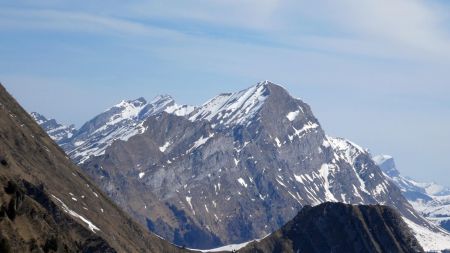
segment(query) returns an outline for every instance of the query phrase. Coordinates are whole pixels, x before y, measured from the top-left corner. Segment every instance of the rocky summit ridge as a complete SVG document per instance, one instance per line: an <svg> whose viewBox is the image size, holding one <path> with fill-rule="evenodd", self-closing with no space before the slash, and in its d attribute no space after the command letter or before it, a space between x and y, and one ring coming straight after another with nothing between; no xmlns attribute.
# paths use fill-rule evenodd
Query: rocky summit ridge
<svg viewBox="0 0 450 253"><path fill-rule="evenodd" d="M143 99L123 102L105 111L86 123L70 139L58 143L117 204L152 231L177 244L195 248L208 248L260 238L276 230L290 220L306 205L317 205L329 201L353 204L382 204L396 208L408 224L431 234L438 234L444 238L450 237L438 227L426 220L410 205L394 182L382 172L368 151L345 139L327 136L308 104L291 96L284 88L268 81L264 81L238 92L221 94L196 107L178 105L170 97L162 96L148 103Z"/></svg>

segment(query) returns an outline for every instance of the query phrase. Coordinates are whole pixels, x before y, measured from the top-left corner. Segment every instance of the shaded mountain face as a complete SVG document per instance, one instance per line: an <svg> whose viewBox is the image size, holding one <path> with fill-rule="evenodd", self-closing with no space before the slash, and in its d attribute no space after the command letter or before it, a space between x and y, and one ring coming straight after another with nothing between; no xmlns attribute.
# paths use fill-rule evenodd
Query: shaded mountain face
<svg viewBox="0 0 450 253"><path fill-rule="evenodd" d="M74 125L66 126L59 123L54 119L48 119L44 116L38 113L34 112L30 113L30 114L33 118L47 133L55 142L60 143L66 142L67 140L71 138L76 131Z"/></svg>
<svg viewBox="0 0 450 253"><path fill-rule="evenodd" d="M395 207L405 219L432 233L440 231L415 212L395 184L384 175L366 150L345 139L326 136L320 124L307 104L290 96L286 90L275 84L265 81L240 92L220 94L199 107L179 106L172 101L160 104L156 98L157 109L143 115L139 109L154 103L128 101L118 105L88 122L69 141L60 144L71 156L112 199L143 224L156 233L179 245L186 245L192 248L209 248L261 238L277 229L294 217L303 206L332 201L356 204L374 204L379 203ZM136 108L133 113L124 115L125 108ZM103 129L118 129L101 135Z"/></svg>
<svg viewBox="0 0 450 253"><path fill-rule="evenodd" d="M285 253L294 252L316 253L327 252L366 252L371 253L380 252L396 252L401 253L424 252L422 248L400 216L394 209L384 206L374 205L370 206L358 205L356 206L339 203L325 203L314 207L306 206L296 215L294 219L277 231L259 242L252 243L239 250L239 252L246 253L254 252L263 253L270 253L281 252Z"/></svg>
<svg viewBox="0 0 450 253"><path fill-rule="evenodd" d="M74 165L64 153L0 85L0 252L182 252L178 248L149 233L139 225L135 223L98 189L84 174L79 168Z"/></svg>
<svg viewBox="0 0 450 253"><path fill-rule="evenodd" d="M374 156L374 160L379 166L401 190L403 194L415 209L421 213L426 218L436 224L439 225L448 231L450 231L450 188L439 185L435 183L426 183L418 182L409 178L404 177L400 174L395 165L394 158L387 155Z"/></svg>

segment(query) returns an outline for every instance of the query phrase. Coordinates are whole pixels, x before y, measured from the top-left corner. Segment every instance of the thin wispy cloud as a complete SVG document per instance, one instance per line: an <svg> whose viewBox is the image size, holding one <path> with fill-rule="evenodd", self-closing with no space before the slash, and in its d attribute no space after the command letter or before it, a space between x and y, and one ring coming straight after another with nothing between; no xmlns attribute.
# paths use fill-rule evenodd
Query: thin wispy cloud
<svg viewBox="0 0 450 253"><path fill-rule="evenodd" d="M47 9L40 9L36 10L30 9L23 10L15 9L0 9L0 28L7 30L46 30L50 30L64 32L107 33L118 35L127 35L150 36L158 37L171 36L179 36L180 34L175 31L170 30L144 24L120 18L92 14L84 12L66 11Z"/></svg>
<svg viewBox="0 0 450 253"><path fill-rule="evenodd" d="M374 150L393 154L402 168L425 178L417 164L425 164L409 155L422 152L437 174L449 169L445 154L436 158L436 153L449 149L448 129L450 108L448 67L450 63L450 3L442 0L322 0L318 1L296 0L240 0L144 1L96 0L80 2L18 0L0 2L0 56L0 79L31 110L36 108L65 122L79 125L95 113L124 98L130 99L142 96L149 98L164 93L172 94L179 103L199 104L220 92L240 90L258 81L268 79L284 85L296 96L308 102L329 133L344 136ZM35 87L45 87L45 91L52 90L59 107L34 96ZM64 90L73 92L71 99L64 99ZM414 139L419 140L422 146L433 147L425 151L419 147ZM91 101L81 107L76 102L83 99ZM73 115L63 113L74 110Z"/></svg>
<svg viewBox="0 0 450 253"><path fill-rule="evenodd" d="M334 21L339 23L343 28L358 35L363 39L375 41L381 44L388 43L399 48L407 47L407 49L419 51L417 53L442 54L449 55L450 51L450 40L447 27L442 24L443 17L440 12L429 5L430 1L418 0L346 0L342 1L330 1L333 10L329 12Z"/></svg>
<svg viewBox="0 0 450 253"><path fill-rule="evenodd" d="M240 41L245 44L252 43L258 44L262 41L267 45L286 46L294 49L303 48L355 55L392 58L397 57L405 58L420 57L446 60L450 53L450 41L446 27L442 25L443 14L427 1L421 0L378 0L306 1L250 0L240 1L197 0L193 1L159 1L124 3L120 8L114 7L103 9L96 6L96 1L89 8L83 7L81 11L70 11L50 8L48 3L43 10L39 8L23 9L3 8L0 12L0 29L44 29L65 31L100 33L109 33L120 35L150 36L173 40L199 38L207 40L214 34L214 39ZM216 33L224 27L237 30L226 34ZM258 35L253 37L244 34L254 32ZM320 29L325 26L329 29Z"/></svg>
<svg viewBox="0 0 450 253"><path fill-rule="evenodd" d="M321 39L342 42L348 41L358 44L356 53L364 48L375 51L374 53L384 50L388 51L391 56L396 52L404 56L408 54L426 56L430 54L434 56L450 53L450 43L448 29L443 22L447 17L431 1L417 0L354 0L332 1L256 1L252 0L242 1L213 1L198 0L186 2L182 1L156 1L132 5L128 9L130 15L137 15L143 18L156 18L178 20L182 22L204 22L212 25L233 27L237 29L252 29L259 32L265 33L286 44L294 44L287 39L305 43L311 41L310 46ZM335 45L328 45L329 50L341 50ZM331 27L332 32L324 31L323 26ZM342 45L342 51L348 52L348 46ZM318 43L323 47L327 43ZM378 49L373 49L376 42Z"/></svg>

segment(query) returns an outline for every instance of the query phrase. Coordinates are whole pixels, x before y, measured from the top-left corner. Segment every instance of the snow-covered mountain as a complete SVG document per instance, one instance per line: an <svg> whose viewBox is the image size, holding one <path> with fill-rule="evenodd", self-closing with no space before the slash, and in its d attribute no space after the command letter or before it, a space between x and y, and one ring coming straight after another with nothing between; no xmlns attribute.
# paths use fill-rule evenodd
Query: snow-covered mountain
<svg viewBox="0 0 450 253"><path fill-rule="evenodd" d="M135 100L125 100L105 111L86 123L77 131L73 134L72 138L59 141L58 142L77 163L82 163L90 157L104 154L105 150L114 142L119 140L126 141L133 136L144 132L146 128L142 125L146 119L151 116L159 113L165 110L169 110L173 113L179 115L191 112L193 108L185 106L178 106L170 96L159 96L148 102L143 98L139 98Z"/></svg>
<svg viewBox="0 0 450 253"><path fill-rule="evenodd" d="M434 183L428 183L418 182L412 179L402 176L397 169L393 157L388 155L377 155L373 159L392 181L396 183L401 190L403 194L417 211L419 211L424 217L450 231L450 188Z"/></svg>
<svg viewBox="0 0 450 253"><path fill-rule="evenodd" d="M403 196L401 191L377 166L368 151L345 139L327 136L308 105L301 100L291 97L285 89L267 80L240 92L221 94L197 107L176 105L171 97L161 96L149 103L143 99L124 101L89 121L67 141L60 144L113 200L150 229L177 244L195 248L209 248L263 237L279 228L296 215L304 205L316 205L328 201L358 204L383 204L395 207L409 224L428 237L421 237L426 249L450 248L450 239L447 244L429 237L450 238L437 227L420 216Z"/></svg>
<svg viewBox="0 0 450 253"><path fill-rule="evenodd" d="M54 119L48 119L44 116L38 113L34 112L30 113L30 114L33 118L48 134L54 141L58 142L58 143L67 141L68 139L72 137L76 130L74 126L74 125L67 126L59 123Z"/></svg>

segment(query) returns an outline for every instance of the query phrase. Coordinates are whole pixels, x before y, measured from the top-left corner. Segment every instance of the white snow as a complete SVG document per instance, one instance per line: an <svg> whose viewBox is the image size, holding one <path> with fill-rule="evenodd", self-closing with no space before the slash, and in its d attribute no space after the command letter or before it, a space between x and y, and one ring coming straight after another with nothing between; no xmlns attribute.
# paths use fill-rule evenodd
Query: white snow
<svg viewBox="0 0 450 253"><path fill-rule="evenodd" d="M279 184L285 188L286 188L286 185L277 178L276 179L276 180Z"/></svg>
<svg viewBox="0 0 450 253"><path fill-rule="evenodd" d="M324 138L322 145L322 146L326 148L330 147L330 143L325 139Z"/></svg>
<svg viewBox="0 0 450 253"><path fill-rule="evenodd" d="M426 251L440 251L446 249L450 249L450 234L443 231L441 232L434 232L430 230L425 227L419 225L408 219L404 217L402 218L412 230L416 238L424 249Z"/></svg>
<svg viewBox="0 0 450 253"><path fill-rule="evenodd" d="M72 210L68 208L68 207L65 203L55 196L53 195L51 195L52 197L60 203L63 209L63 211L74 217L79 219L88 225L89 229L93 232L96 233L96 231L100 231L101 230L90 221Z"/></svg>
<svg viewBox="0 0 450 253"><path fill-rule="evenodd" d="M299 115L300 111L301 110L296 110L298 111L289 112L286 116L287 119L292 122L292 120L293 122L298 115Z"/></svg>
<svg viewBox="0 0 450 253"><path fill-rule="evenodd" d="M294 129L294 133L293 135L289 135L288 137L290 141L294 141L293 140L296 135L298 138L302 138L306 133L311 132L309 131L318 128L319 126L318 124L310 122L306 123L301 129L296 129L293 125L292 128Z"/></svg>
<svg viewBox="0 0 450 253"><path fill-rule="evenodd" d="M267 234L267 235L260 239L258 239L250 241L237 244L232 244L228 245L213 249L202 250L194 249L190 249L193 250L203 252L218 252L225 251L232 252L233 250L237 251L243 248L249 244L253 242L259 242L263 240L265 238L271 234Z"/></svg>
<svg viewBox="0 0 450 253"><path fill-rule="evenodd" d="M374 190L374 194L377 195L381 195L381 193L388 193L388 191L385 182L381 182L383 183L378 184Z"/></svg>
<svg viewBox="0 0 450 253"><path fill-rule="evenodd" d="M159 147L159 150L164 153L165 151L171 144L170 142L166 142L163 146Z"/></svg>
<svg viewBox="0 0 450 253"><path fill-rule="evenodd" d="M243 178L239 178L238 181L240 184L246 188L247 188L248 185L247 184Z"/></svg>
<svg viewBox="0 0 450 253"><path fill-rule="evenodd" d="M182 117L187 116L192 113L195 109L195 107L193 106L185 105L181 105L175 104L171 106L170 106L165 109L165 112L173 114L177 116L181 116Z"/></svg>
<svg viewBox="0 0 450 253"><path fill-rule="evenodd" d="M325 195L326 201L329 201L338 202L338 201L330 190L329 180L328 179L330 173L330 169L334 166L333 165L327 164L322 164L320 169L319 170L320 175L323 179L323 187L325 191Z"/></svg>
<svg viewBox="0 0 450 253"><path fill-rule="evenodd" d="M278 147L281 147L282 145L279 139L276 137L275 140Z"/></svg>
<svg viewBox="0 0 450 253"><path fill-rule="evenodd" d="M372 160L378 165L383 163L388 160L393 158L392 156L388 155L379 155L372 158Z"/></svg>
<svg viewBox="0 0 450 253"><path fill-rule="evenodd" d="M294 177L296 181L302 184L303 184L303 180L302 180L301 176L299 176L295 174L294 173Z"/></svg>
<svg viewBox="0 0 450 253"><path fill-rule="evenodd" d="M355 167L354 164L355 159L362 153L366 153L363 148L352 142L348 140L341 138L336 138L327 136L327 140L335 152L335 157L343 160L350 164L356 178L359 181L360 185L359 189L363 192L370 194L366 188L365 182L362 180ZM359 191L354 192L360 194ZM360 195L357 196L361 197L362 198Z"/></svg>
<svg viewBox="0 0 450 253"><path fill-rule="evenodd" d="M364 200L360 194L358 189L354 184L353 187L355 196L359 197L361 200L362 202Z"/></svg>
<svg viewBox="0 0 450 253"><path fill-rule="evenodd" d="M343 154L343 159L347 161L348 163L352 164L354 163L354 159L360 154L365 152L363 148L352 142L348 140L342 138L338 138L327 136L327 140L334 150L339 154Z"/></svg>
<svg viewBox="0 0 450 253"><path fill-rule="evenodd" d="M445 186L440 185L433 182L434 183L417 183L416 181L416 184L422 186L425 190L428 195L440 195L443 191L448 190Z"/></svg>
<svg viewBox="0 0 450 253"><path fill-rule="evenodd" d="M195 110L190 118L191 121L202 119L210 121L214 119L218 120L221 125L228 126L248 123L251 118L258 112L267 97L265 94L265 83L261 83L257 85L233 94L222 94L210 100Z"/></svg>
<svg viewBox="0 0 450 253"><path fill-rule="evenodd" d="M151 103L146 103L144 99L123 101L109 109L105 111L109 118L106 118L99 128L88 131L83 135L74 139L75 148L68 153L72 158L78 160L81 165L83 163L92 156L99 156L104 154L106 149L118 140L126 141L135 135L144 133L147 129L144 126L145 119L149 116L159 113L168 107L174 100L168 96L158 96Z"/></svg>
<svg viewBox="0 0 450 253"><path fill-rule="evenodd" d="M236 251L246 246L252 242L254 241L249 241L251 242L246 242L238 244L227 245L225 246L213 249L205 250L191 249L193 250L203 252L217 252L226 251L230 252L234 250L236 250Z"/></svg>
<svg viewBox="0 0 450 253"><path fill-rule="evenodd" d="M83 144L84 144L85 141L77 141L73 144L76 146L79 146Z"/></svg>
<svg viewBox="0 0 450 253"><path fill-rule="evenodd" d="M191 148L187 151L185 152L188 153L197 148L205 144L210 139L214 136L214 133L210 133L209 136L206 137L202 136L197 140L196 140Z"/></svg>
<svg viewBox="0 0 450 253"><path fill-rule="evenodd" d="M195 215L195 211L193 207L191 202L192 198L193 197L186 196L186 200L188 203L194 215Z"/></svg>

